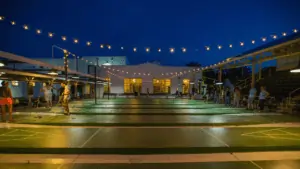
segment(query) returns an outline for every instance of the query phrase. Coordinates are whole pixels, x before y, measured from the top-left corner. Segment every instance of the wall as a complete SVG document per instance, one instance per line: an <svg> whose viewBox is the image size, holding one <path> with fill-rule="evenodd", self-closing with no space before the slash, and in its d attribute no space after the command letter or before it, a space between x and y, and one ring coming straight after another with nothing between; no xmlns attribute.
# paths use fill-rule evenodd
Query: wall
<svg viewBox="0 0 300 169"><path fill-rule="evenodd" d="M195 74L187 72L193 68L189 67L173 67L157 65L157 64L146 63L146 64L137 65L129 66L106 66L106 68L102 67L100 73L102 77L110 77L111 81L111 93L124 93L124 78L142 78L142 93L146 93L148 87L151 94L153 91L153 86L152 82L154 78L159 79L171 79L171 93L175 93L178 86L182 87L181 83L183 79L190 79L190 81L195 83L195 86L197 86L197 80L202 78L202 72L195 73ZM170 72L184 72L185 70L186 74L182 75L178 81L178 77L171 78ZM114 74L114 75L108 73L108 71ZM190 89L192 86L190 84Z"/></svg>

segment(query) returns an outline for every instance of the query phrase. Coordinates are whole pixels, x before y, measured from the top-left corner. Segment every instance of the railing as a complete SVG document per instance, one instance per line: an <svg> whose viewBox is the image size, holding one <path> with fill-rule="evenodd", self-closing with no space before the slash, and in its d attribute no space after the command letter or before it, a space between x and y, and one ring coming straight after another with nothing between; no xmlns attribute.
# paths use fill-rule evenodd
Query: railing
<svg viewBox="0 0 300 169"><path fill-rule="evenodd" d="M289 104L291 104L291 98L292 94L298 91L299 89L300 91L300 88L298 88L294 90L289 93L289 99L288 97L289 101Z"/></svg>

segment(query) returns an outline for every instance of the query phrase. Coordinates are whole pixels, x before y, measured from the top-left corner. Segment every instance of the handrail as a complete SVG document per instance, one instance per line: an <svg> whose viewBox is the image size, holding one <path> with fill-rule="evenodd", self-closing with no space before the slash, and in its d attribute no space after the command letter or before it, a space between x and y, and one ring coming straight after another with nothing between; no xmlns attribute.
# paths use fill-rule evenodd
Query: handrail
<svg viewBox="0 0 300 169"><path fill-rule="evenodd" d="M300 88L298 88L294 90L289 93L289 105L291 102L291 98L292 94L299 90L300 90Z"/></svg>

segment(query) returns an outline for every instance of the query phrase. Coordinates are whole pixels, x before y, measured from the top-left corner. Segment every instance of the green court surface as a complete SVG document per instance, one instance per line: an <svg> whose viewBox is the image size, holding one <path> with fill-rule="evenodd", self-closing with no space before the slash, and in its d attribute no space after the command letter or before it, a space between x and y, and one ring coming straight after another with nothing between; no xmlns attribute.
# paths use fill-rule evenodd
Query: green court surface
<svg viewBox="0 0 300 169"><path fill-rule="evenodd" d="M300 168L300 161L294 160L292 161L261 161L247 162L249 161L243 162L225 162L203 163L186 163L166 164L162 163L146 164L66 164L62 165L56 164L1 164L0 169L296 169Z"/></svg>
<svg viewBox="0 0 300 169"><path fill-rule="evenodd" d="M121 128L106 127L102 128L24 128L0 129L0 153L21 153L66 154L110 154L159 154L174 153L176 154L199 153L234 152L265 151L279 151L284 150L288 151L300 150L300 132L299 128L199 128L133 128Z"/></svg>
<svg viewBox="0 0 300 169"><path fill-rule="evenodd" d="M113 100L99 100L97 105L92 101L77 101L71 102L70 107L71 117L66 116L62 116L62 108L58 107L53 108L47 112L40 112L39 109L32 109L32 114L28 114L28 110L24 112L20 110L16 113L14 118L16 123L27 124L53 125L68 126L137 126L135 127L144 126L209 126L232 125L268 124L281 123L300 122L300 118L295 116L270 113L260 114L240 108L230 108L220 104L207 104L202 101L174 99L117 99Z"/></svg>

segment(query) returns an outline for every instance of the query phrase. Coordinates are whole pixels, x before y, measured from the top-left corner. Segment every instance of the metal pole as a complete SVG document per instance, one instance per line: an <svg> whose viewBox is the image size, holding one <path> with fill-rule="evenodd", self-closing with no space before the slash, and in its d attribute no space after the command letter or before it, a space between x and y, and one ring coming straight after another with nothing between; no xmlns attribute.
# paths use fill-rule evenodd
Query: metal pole
<svg viewBox="0 0 300 169"><path fill-rule="evenodd" d="M96 61L97 65L95 65L95 84L94 89L95 87L94 91L95 97L94 95L95 99L95 104L97 104L97 72L98 62L98 58L96 58Z"/></svg>
<svg viewBox="0 0 300 169"><path fill-rule="evenodd" d="M108 79L108 101L110 98L110 76Z"/></svg>
<svg viewBox="0 0 300 169"><path fill-rule="evenodd" d="M65 75L65 81L68 82L68 53L65 49L64 52L64 61Z"/></svg>

